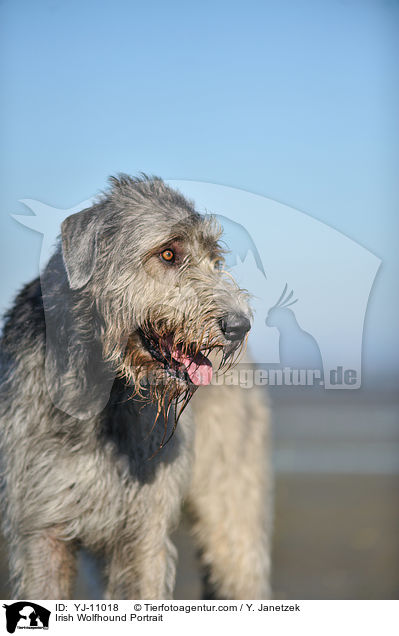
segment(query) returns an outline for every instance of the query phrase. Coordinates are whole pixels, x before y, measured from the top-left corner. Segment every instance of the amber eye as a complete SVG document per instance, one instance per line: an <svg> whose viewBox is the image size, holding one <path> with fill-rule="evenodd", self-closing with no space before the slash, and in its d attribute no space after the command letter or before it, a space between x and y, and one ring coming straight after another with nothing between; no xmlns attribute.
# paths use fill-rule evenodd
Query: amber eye
<svg viewBox="0 0 399 636"><path fill-rule="evenodd" d="M175 255L173 251L169 249L166 249L162 251L160 255L163 260L168 263L173 263L175 260Z"/></svg>

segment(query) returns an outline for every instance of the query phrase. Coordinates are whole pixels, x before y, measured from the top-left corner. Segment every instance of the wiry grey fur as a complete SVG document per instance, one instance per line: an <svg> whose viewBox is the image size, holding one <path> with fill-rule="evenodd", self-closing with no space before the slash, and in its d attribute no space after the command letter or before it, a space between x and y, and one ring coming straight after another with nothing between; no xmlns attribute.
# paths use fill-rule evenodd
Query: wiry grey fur
<svg viewBox="0 0 399 636"><path fill-rule="evenodd" d="M106 558L107 598L171 598L174 588L176 551L168 536L178 520L182 502L187 502L193 521L193 529L211 593L224 598L266 598L269 592L270 484L267 453L267 412L255 389L248 392L237 387L206 386L199 389L177 422L177 411L188 402L195 389L183 378L172 378L144 347L139 333L170 339L183 350L193 343L226 361L235 350L220 328L222 318L230 312L250 315L246 294L214 264L220 258L219 231L212 219L198 214L191 203L158 179L120 177L111 181L111 188L93 207L63 221L60 245L40 278L24 287L7 316L2 343L1 445L2 449L2 495L4 530L8 541L14 597L35 599L68 598L72 594L76 551L81 545ZM172 268L160 260L160 251L173 244L181 258ZM142 387L147 373L152 372L152 386Z"/></svg>

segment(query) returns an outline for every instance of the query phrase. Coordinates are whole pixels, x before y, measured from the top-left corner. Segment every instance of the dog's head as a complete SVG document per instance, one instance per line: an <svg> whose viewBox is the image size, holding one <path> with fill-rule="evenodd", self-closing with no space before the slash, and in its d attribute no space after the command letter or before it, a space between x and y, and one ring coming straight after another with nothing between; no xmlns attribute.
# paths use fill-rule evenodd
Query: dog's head
<svg viewBox="0 0 399 636"><path fill-rule="evenodd" d="M158 178L133 178L123 176L111 179L111 189L93 207L68 217L62 224L62 257L71 299L76 307L82 307L83 315L77 316L79 329L88 340L90 329L86 323L89 319L97 325L96 334L101 343L102 357L117 374L136 387L136 391L161 405L182 398L188 399L198 386L209 384L212 377L212 365L209 356L212 351L219 351L218 366L230 363L245 342L251 319L247 293L239 288L229 273L224 270L223 250L220 244L221 229L213 217L200 215L180 193L169 188Z"/></svg>

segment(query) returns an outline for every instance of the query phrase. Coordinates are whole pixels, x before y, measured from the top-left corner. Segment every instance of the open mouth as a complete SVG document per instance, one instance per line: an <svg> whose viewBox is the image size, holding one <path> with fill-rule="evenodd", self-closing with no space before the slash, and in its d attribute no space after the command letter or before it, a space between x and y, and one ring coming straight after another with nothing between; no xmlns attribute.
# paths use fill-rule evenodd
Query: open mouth
<svg viewBox="0 0 399 636"><path fill-rule="evenodd" d="M212 364L208 358L202 353L194 343L190 346L183 349L181 345L173 343L171 338L158 339L154 337L149 337L141 330L139 330L140 338L143 346L152 357L154 359L161 363L168 374L177 379L183 380L196 386L210 385L212 378Z"/></svg>

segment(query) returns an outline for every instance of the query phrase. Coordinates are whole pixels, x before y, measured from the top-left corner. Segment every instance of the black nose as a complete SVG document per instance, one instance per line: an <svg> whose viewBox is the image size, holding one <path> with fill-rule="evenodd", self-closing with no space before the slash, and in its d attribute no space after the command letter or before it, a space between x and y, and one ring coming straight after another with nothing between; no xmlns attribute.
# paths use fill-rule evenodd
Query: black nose
<svg viewBox="0 0 399 636"><path fill-rule="evenodd" d="M243 314L234 313L230 313L224 317L220 321L220 326L223 333L226 339L232 341L242 340L246 334L250 329L251 325L249 319Z"/></svg>

